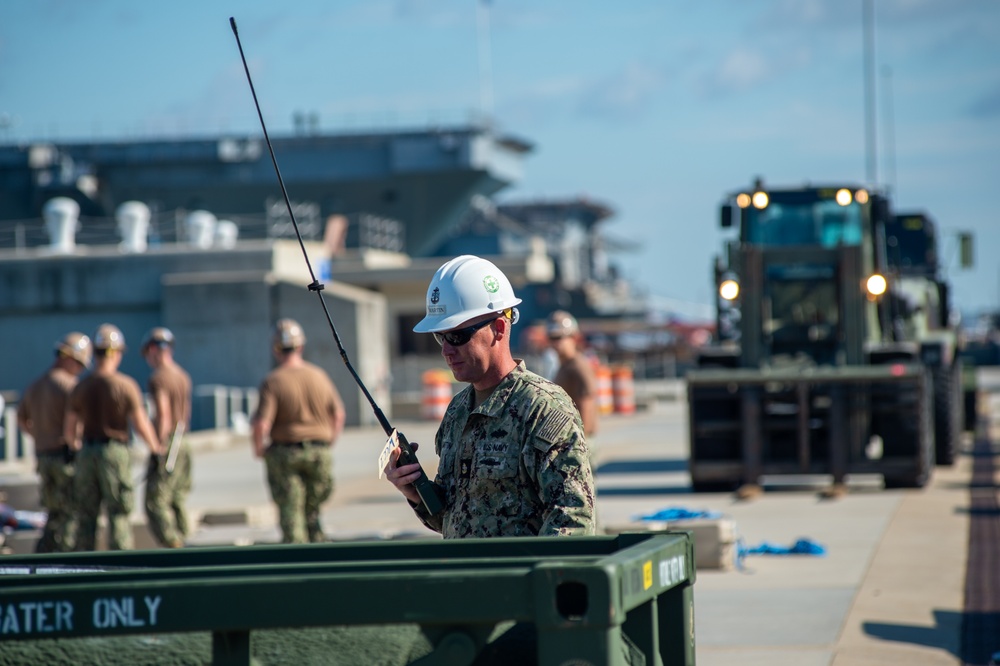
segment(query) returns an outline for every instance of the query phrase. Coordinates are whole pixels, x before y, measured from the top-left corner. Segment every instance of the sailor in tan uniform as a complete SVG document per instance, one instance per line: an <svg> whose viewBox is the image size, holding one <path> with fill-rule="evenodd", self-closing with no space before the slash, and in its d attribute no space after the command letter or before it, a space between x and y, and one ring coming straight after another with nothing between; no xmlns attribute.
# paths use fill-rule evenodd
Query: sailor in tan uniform
<svg viewBox="0 0 1000 666"><path fill-rule="evenodd" d="M580 413L588 439L596 434L598 425L596 400L597 388L596 378L591 364L580 351L578 346L579 326L576 318L566 311L558 310L549 315L547 326L548 337L551 346L558 356L560 365L553 381L564 389L573 401Z"/></svg>
<svg viewBox="0 0 1000 666"><path fill-rule="evenodd" d="M163 456L150 456L145 497L145 509L151 534L163 547L176 548L183 546L189 527L185 501L192 488L192 469L190 448L183 435L187 432L190 422L192 383L190 376L173 358L175 339L172 331L163 327L155 327L146 334L141 348L142 354L153 371L147 384L154 407L153 425L159 440L167 451Z"/></svg>
<svg viewBox="0 0 1000 666"><path fill-rule="evenodd" d="M117 371L126 348L123 333L113 324L101 324L93 339L96 360L94 370L75 387L69 398L64 427L64 438L78 453L74 488L78 505L77 519L78 527L76 550L91 550L95 549L98 518L103 505L107 512L109 524L108 547L113 550L132 549L133 539L129 518L134 505L134 492L131 478L129 449L130 427L147 443L153 456L163 452L146 412L138 382Z"/></svg>
<svg viewBox="0 0 1000 666"><path fill-rule="evenodd" d="M253 419L253 441L255 456L264 458L271 495L277 507L283 543L322 542L325 538L320 522L321 505L331 497L334 488L331 447L344 429L345 415L342 399L326 372L303 358L303 350L306 339L301 326L292 319L281 319L276 323L272 351L279 365L265 377L259 388L259 404Z"/></svg>
<svg viewBox="0 0 1000 666"><path fill-rule="evenodd" d="M20 427L34 438L41 504L47 510L47 522L34 551L41 553L72 551L74 546L75 532L73 485L74 481L74 454L64 440L64 421L68 397L77 384L79 375L91 364L93 352L90 338L83 333L71 332L55 344L56 359L48 370L27 388L18 406L17 416Z"/></svg>

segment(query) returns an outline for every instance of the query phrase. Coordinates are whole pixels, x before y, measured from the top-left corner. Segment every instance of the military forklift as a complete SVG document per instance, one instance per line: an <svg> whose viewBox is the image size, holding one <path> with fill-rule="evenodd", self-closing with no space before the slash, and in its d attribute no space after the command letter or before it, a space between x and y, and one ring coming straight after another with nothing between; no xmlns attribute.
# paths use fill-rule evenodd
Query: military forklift
<svg viewBox="0 0 1000 666"><path fill-rule="evenodd" d="M835 488L843 488L848 474L881 474L886 487L922 488L931 477L935 463L950 464L958 441L957 422L955 337L946 333L947 288L916 298L916 286L903 277L903 235L890 247L890 232L897 227L887 195L852 184L771 189L758 180L753 187L728 194L721 207L720 226L739 229L739 237L728 242L714 266L717 307L717 341L700 352L695 369L688 373L690 475L696 492L760 487L764 477L829 475Z"/></svg>
<svg viewBox="0 0 1000 666"><path fill-rule="evenodd" d="M909 325L908 337L920 340L929 347L924 360L931 370L934 390L935 446L937 465L951 465L958 451L962 430L975 428L975 391L974 374L971 385L963 381L963 375L975 372L970 368L964 368L961 359L962 343L957 316L952 306L950 288L941 271L939 235L935 221L924 211L894 214L886 226L886 240L888 264L903 297L897 303L908 310L900 318ZM971 234L960 234L961 266L965 268L972 265ZM940 355L933 358L930 347L935 343ZM971 415L965 413L969 403L973 411Z"/></svg>

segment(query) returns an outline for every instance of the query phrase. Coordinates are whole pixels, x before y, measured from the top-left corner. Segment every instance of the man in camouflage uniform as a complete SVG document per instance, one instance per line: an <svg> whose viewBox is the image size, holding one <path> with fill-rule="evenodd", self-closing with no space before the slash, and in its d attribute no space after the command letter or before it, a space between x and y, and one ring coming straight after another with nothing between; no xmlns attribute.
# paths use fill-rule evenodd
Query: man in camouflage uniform
<svg viewBox="0 0 1000 666"><path fill-rule="evenodd" d="M168 451L162 456L150 456L145 499L145 509L151 534L163 546L170 548L182 548L188 529L188 519L185 503L192 486L191 455L189 446L183 438L190 421L192 383L189 374L173 359L174 336L168 328L155 327L146 334L142 347L142 354L153 371L148 381L148 389L155 408L153 423L158 439Z"/></svg>
<svg viewBox="0 0 1000 666"><path fill-rule="evenodd" d="M342 400L328 375L319 367L304 360L303 350L306 339L301 326L292 319L281 319L276 323L272 351L279 365L263 379L259 389L259 403L253 419L253 441L255 456L264 458L270 492L277 507L283 543L323 542L325 538L320 522L321 505L333 494L332 456L331 448L343 429L345 414ZM265 447L267 438L271 443Z"/></svg>
<svg viewBox="0 0 1000 666"><path fill-rule="evenodd" d="M90 337L78 332L71 332L55 345L56 358L49 370L27 388L18 406L17 416L20 427L34 438L40 486L41 505L47 510L47 520L41 537L34 548L37 553L73 551L75 532L73 485L74 481L73 453L64 439L64 419L68 397L78 381L78 377L91 363L93 353Z"/></svg>
<svg viewBox="0 0 1000 666"><path fill-rule="evenodd" d="M78 452L74 490L78 504L77 514L78 526L76 551L95 550L98 518L103 504L107 512L109 525L108 547L113 550L125 550L133 548L133 537L129 517L134 505L134 491L131 477L129 448L130 426L148 445L153 456L163 452L144 407L140 389L137 381L117 371L126 348L123 333L113 324L101 324L93 338L96 360L95 369L77 385L70 395L65 419L64 436L68 444Z"/></svg>
<svg viewBox="0 0 1000 666"><path fill-rule="evenodd" d="M429 515L412 484L420 475L419 464L397 466L399 448L394 451L387 466L387 476L408 500L423 523L447 538L595 534L595 489L581 417L563 389L526 369L524 362L510 355L511 328L517 317L516 305L520 303L503 273L493 263L467 254L445 263L437 272L428 287L426 316L413 330L432 333L441 345L443 356L457 380L470 384L452 399L436 436L435 445L440 460L435 481L443 489L445 509L437 515Z"/></svg>

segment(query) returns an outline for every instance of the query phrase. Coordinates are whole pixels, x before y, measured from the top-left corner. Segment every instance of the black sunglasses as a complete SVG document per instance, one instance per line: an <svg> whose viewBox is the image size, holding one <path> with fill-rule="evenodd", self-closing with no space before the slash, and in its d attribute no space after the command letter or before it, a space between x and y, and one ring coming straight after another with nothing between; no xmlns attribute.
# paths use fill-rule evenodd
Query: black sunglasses
<svg viewBox="0 0 1000 666"><path fill-rule="evenodd" d="M494 317L466 327L440 333L436 332L432 334L439 344L443 346L444 342L448 342L451 346L456 347L462 346L469 342L473 335L479 330L490 324L500 317Z"/></svg>

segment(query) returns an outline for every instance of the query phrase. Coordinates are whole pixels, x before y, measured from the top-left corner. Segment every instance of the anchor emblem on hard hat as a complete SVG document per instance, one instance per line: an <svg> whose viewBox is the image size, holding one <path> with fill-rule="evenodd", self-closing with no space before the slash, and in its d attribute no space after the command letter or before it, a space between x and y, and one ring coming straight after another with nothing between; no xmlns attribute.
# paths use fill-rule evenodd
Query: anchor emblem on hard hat
<svg viewBox="0 0 1000 666"><path fill-rule="evenodd" d="M431 293L430 302L433 304L437 304L440 299L439 292L439 288L435 287Z"/></svg>

